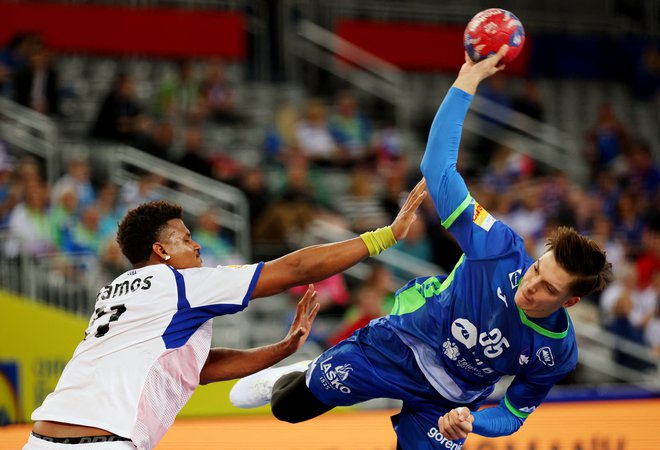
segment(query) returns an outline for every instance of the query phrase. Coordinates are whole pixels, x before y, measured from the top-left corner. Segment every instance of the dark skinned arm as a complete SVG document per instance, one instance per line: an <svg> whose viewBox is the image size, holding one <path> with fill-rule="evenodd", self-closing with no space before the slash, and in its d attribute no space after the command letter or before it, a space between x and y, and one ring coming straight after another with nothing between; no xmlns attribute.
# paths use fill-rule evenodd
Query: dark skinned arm
<svg viewBox="0 0 660 450"><path fill-rule="evenodd" d="M311 284L298 304L295 317L287 335L284 339L274 344L257 348L244 350L225 348L212 348L200 374L200 384L207 384L211 382L224 381L246 376L273 365L294 353L305 343L311 329L313 321L319 309L319 304L315 302L316 292Z"/></svg>

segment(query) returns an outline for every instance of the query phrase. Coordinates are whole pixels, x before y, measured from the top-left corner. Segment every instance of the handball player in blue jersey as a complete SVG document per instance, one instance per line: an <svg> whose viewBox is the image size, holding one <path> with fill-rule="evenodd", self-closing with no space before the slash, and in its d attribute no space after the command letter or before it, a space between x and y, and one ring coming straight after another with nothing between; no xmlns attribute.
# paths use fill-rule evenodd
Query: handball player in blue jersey
<svg viewBox="0 0 660 450"><path fill-rule="evenodd" d="M392 420L400 449L459 449L470 432L491 437L508 435L516 431L544 399L554 384L577 367L577 349L573 326L566 309L574 305L583 297L604 288L612 278L611 265L598 245L569 228L560 228L549 238L546 253L535 261L526 253L523 239L507 226L489 214L470 194L456 166L463 121L479 82L504 68L497 65L507 50L506 45L495 55L478 63L466 60L433 121L421 169L443 226L454 235L464 254L448 276L426 276L411 280L397 292L394 306L390 315L375 320L309 363L265 370L239 381L229 395L233 403L241 407L259 406L270 401L273 415L281 420L295 423L313 418L333 408L382 397L402 400L402 409ZM477 411L492 391L496 382L506 374L514 377L499 405Z"/></svg>

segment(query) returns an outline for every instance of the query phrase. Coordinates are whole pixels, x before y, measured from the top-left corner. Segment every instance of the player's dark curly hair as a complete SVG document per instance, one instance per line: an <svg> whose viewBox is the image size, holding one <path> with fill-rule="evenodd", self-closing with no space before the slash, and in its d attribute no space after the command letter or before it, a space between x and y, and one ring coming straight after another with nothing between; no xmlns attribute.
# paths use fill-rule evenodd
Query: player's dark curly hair
<svg viewBox="0 0 660 450"><path fill-rule="evenodd" d="M605 252L601 250L596 242L579 234L573 228L565 227L560 227L549 237L547 247L554 252L555 259L560 267L576 278L569 287L572 295L583 297L595 292L603 290L613 279L612 264L607 261Z"/></svg>
<svg viewBox="0 0 660 450"><path fill-rule="evenodd" d="M128 212L122 221L118 224L117 240L122 252L133 265L147 261L151 255L153 242L158 241L159 235L170 219L182 219L182 210L180 206L163 201L154 201L142 204Z"/></svg>

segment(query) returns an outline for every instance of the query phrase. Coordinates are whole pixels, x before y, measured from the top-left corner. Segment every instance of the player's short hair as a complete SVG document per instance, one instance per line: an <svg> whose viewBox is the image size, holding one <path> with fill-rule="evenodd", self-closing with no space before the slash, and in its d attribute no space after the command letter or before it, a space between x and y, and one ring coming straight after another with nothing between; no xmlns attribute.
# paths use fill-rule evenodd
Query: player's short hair
<svg viewBox="0 0 660 450"><path fill-rule="evenodd" d="M182 219L182 207L165 201L154 201L142 204L128 212L122 221L118 224L117 241L123 254L133 265L147 261L150 257L153 243L157 241L160 235L170 219Z"/></svg>
<svg viewBox="0 0 660 450"><path fill-rule="evenodd" d="M555 259L560 267L575 278L568 288L571 294L579 297L583 297L595 292L603 290L613 279L612 264L607 261L605 252L601 249L595 241L579 234L575 229L568 227L560 227L549 237L547 245L549 251L553 251Z"/></svg>

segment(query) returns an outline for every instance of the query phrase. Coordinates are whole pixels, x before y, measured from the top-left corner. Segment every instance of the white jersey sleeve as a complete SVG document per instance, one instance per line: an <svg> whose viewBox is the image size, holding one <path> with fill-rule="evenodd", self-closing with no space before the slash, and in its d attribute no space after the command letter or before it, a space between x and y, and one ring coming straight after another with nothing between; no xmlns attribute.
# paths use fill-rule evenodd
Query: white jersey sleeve
<svg viewBox="0 0 660 450"><path fill-rule="evenodd" d="M207 268L179 270L178 273L182 276L188 302L191 308L203 306L242 304L246 306L258 277L254 277L255 271L260 272L262 265L252 265L250 266L219 266L215 268ZM243 297L237 296L237 289L244 289L248 287ZM218 280L222 280L220 285Z"/></svg>

